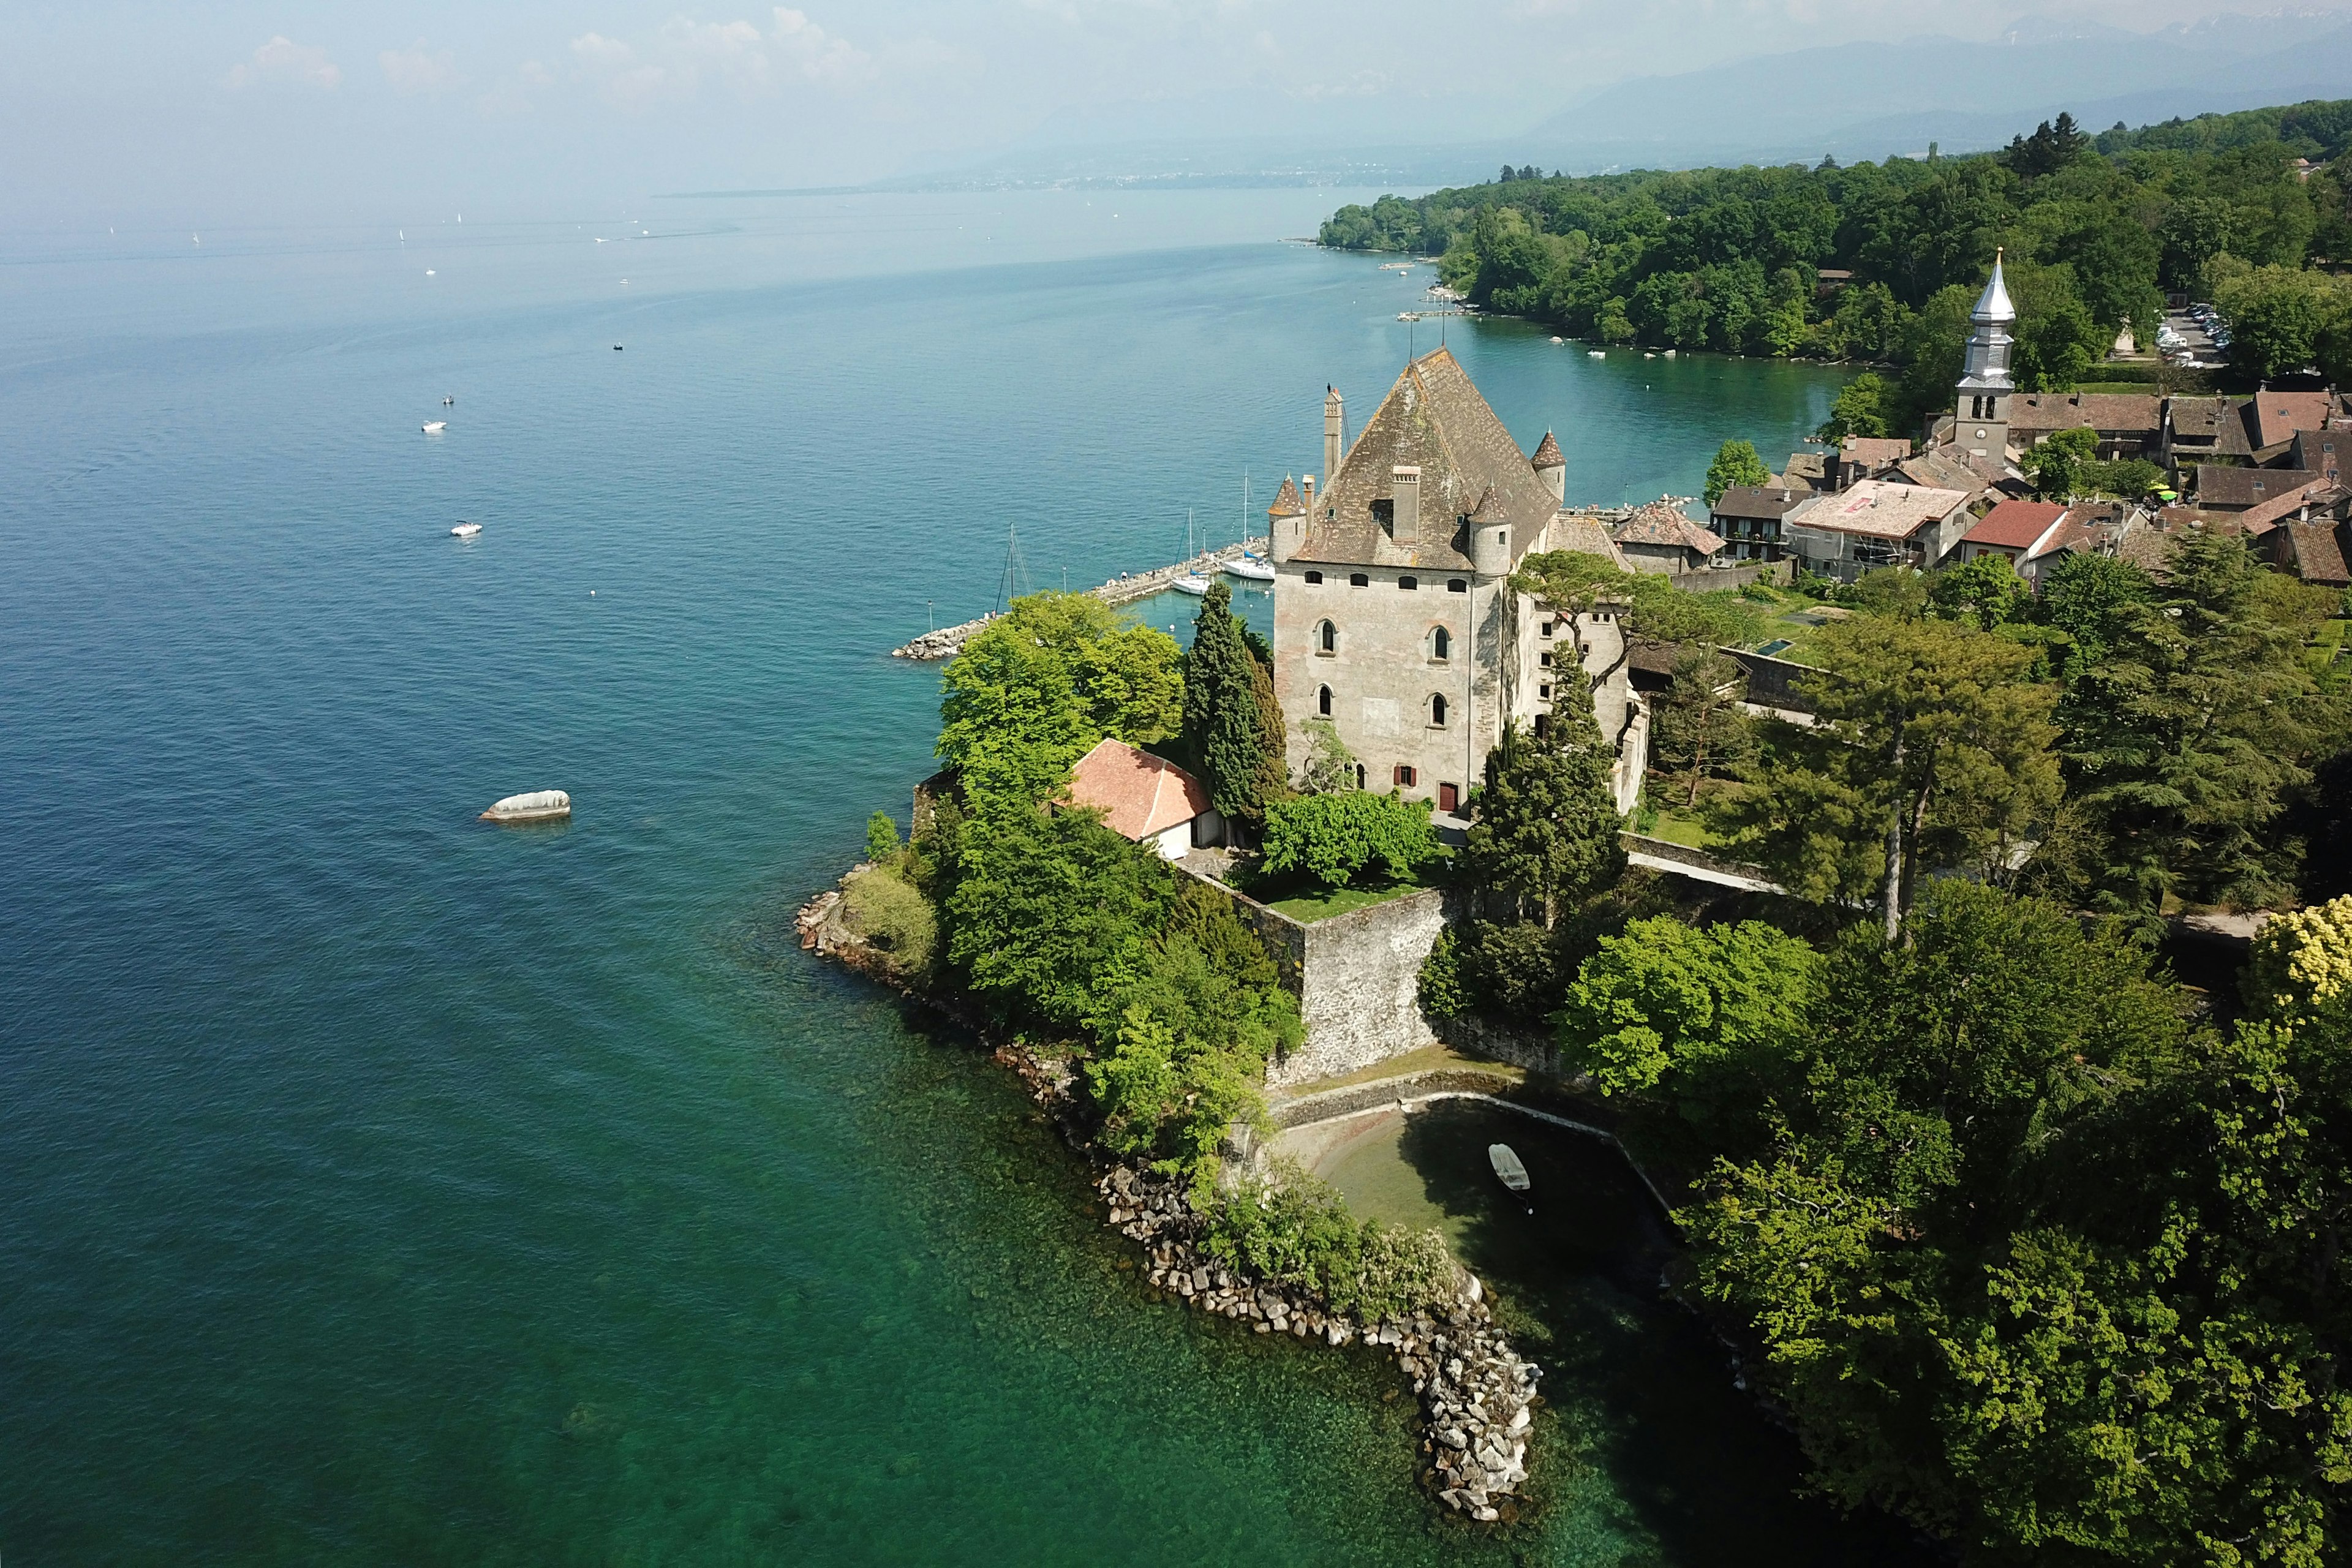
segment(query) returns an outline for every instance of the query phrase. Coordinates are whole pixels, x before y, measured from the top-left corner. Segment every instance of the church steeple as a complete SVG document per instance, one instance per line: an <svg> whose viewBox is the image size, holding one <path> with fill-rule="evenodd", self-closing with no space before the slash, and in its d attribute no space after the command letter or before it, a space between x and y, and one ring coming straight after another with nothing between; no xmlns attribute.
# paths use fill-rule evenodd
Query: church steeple
<svg viewBox="0 0 2352 1568"><path fill-rule="evenodd" d="M1990 279L1971 312L1962 374L1958 384L1953 443L1977 455L2000 458L2006 452L2009 401L2014 391L2010 362L2014 342L2010 331L2018 317L2006 288L2000 249Z"/></svg>

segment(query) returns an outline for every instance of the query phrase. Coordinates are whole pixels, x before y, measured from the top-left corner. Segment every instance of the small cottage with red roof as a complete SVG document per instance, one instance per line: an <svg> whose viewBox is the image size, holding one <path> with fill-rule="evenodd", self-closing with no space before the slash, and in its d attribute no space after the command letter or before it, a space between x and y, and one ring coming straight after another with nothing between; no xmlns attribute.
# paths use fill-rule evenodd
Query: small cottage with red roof
<svg viewBox="0 0 2352 1568"><path fill-rule="evenodd" d="M1134 843L1152 845L1165 858L1177 859L1192 848L1218 844L1225 835L1222 816L1213 809L1204 784L1181 767L1118 740L1106 738L1075 765L1066 800L1072 805L1103 811L1105 825Z"/></svg>
<svg viewBox="0 0 2352 1568"><path fill-rule="evenodd" d="M2021 572L2037 546L2064 517L2067 508L2056 503L2007 499L1995 506L1963 536L1958 554L1963 562L1989 554L2003 554Z"/></svg>

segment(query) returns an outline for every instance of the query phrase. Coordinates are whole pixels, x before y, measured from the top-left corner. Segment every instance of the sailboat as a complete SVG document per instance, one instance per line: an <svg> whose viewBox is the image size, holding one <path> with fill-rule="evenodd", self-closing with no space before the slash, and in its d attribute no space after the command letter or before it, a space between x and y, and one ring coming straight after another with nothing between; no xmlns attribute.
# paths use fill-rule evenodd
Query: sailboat
<svg viewBox="0 0 2352 1568"><path fill-rule="evenodd" d="M1246 581L1270 583L1276 577L1274 568L1262 558L1244 549L1240 556L1223 564L1223 571L1228 575ZM1243 489L1242 516L1242 538L1247 540L1250 517L1249 479L1245 473Z"/></svg>
<svg viewBox="0 0 2352 1568"><path fill-rule="evenodd" d="M1207 580L1189 569L1186 573L1174 578L1169 585L1176 591L1193 596L1203 596L1211 586ZM1193 512L1188 508L1187 567L1194 555Z"/></svg>

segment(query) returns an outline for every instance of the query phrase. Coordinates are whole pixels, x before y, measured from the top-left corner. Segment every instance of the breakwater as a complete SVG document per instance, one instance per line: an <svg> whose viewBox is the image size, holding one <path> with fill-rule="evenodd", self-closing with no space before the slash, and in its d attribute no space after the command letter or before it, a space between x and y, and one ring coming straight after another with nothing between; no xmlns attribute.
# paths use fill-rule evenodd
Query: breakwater
<svg viewBox="0 0 2352 1568"><path fill-rule="evenodd" d="M1199 554L1188 560L1139 574L1125 574L1087 591L1112 605L1122 605L1169 591L1177 578L1190 574L1211 577L1248 551L1263 555L1268 547L1268 539L1260 536ZM891 650L891 657L922 662L944 660L959 653L966 640L999 616L993 612L952 626L936 628Z"/></svg>

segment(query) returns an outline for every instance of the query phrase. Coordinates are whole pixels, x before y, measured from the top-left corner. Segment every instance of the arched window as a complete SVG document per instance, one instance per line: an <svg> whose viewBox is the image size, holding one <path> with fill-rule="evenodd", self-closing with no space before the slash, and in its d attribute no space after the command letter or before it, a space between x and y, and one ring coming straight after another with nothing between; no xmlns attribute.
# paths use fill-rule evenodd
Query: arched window
<svg viewBox="0 0 2352 1568"><path fill-rule="evenodd" d="M1356 785L1359 790L1364 789L1367 785L1368 775L1365 764L1359 763L1356 766Z"/></svg>
<svg viewBox="0 0 2352 1568"><path fill-rule="evenodd" d="M1314 633L1316 653L1324 656L1336 655L1337 642L1337 632L1335 624L1327 619L1318 623Z"/></svg>
<svg viewBox="0 0 2352 1568"><path fill-rule="evenodd" d="M1458 578L1452 578L1447 581L1447 591L1451 593L1467 593L1467 584L1465 580Z"/></svg>
<svg viewBox="0 0 2352 1568"><path fill-rule="evenodd" d="M1442 694L1433 694L1428 700L1429 721L1432 728L1444 728L1447 721L1448 706L1446 698Z"/></svg>
<svg viewBox="0 0 2352 1568"><path fill-rule="evenodd" d="M1304 574L1304 581L1308 584L1319 584L1323 582L1323 574L1318 570L1308 570Z"/></svg>
<svg viewBox="0 0 2352 1568"><path fill-rule="evenodd" d="M1329 687L1326 685L1318 687L1318 706L1319 717L1330 718L1333 714L1333 695Z"/></svg>
<svg viewBox="0 0 2352 1568"><path fill-rule="evenodd" d="M1433 627L1427 638L1427 653L1431 662L1446 663L1450 658L1450 633L1444 626Z"/></svg>
<svg viewBox="0 0 2352 1568"><path fill-rule="evenodd" d="M1402 575L1398 579L1397 587L1402 591L1417 591L1417 579L1412 575Z"/></svg>
<svg viewBox="0 0 2352 1568"><path fill-rule="evenodd" d="M1361 573L1354 573L1349 575L1349 584L1351 587L1360 588L1369 587L1369 578L1367 574Z"/></svg>

